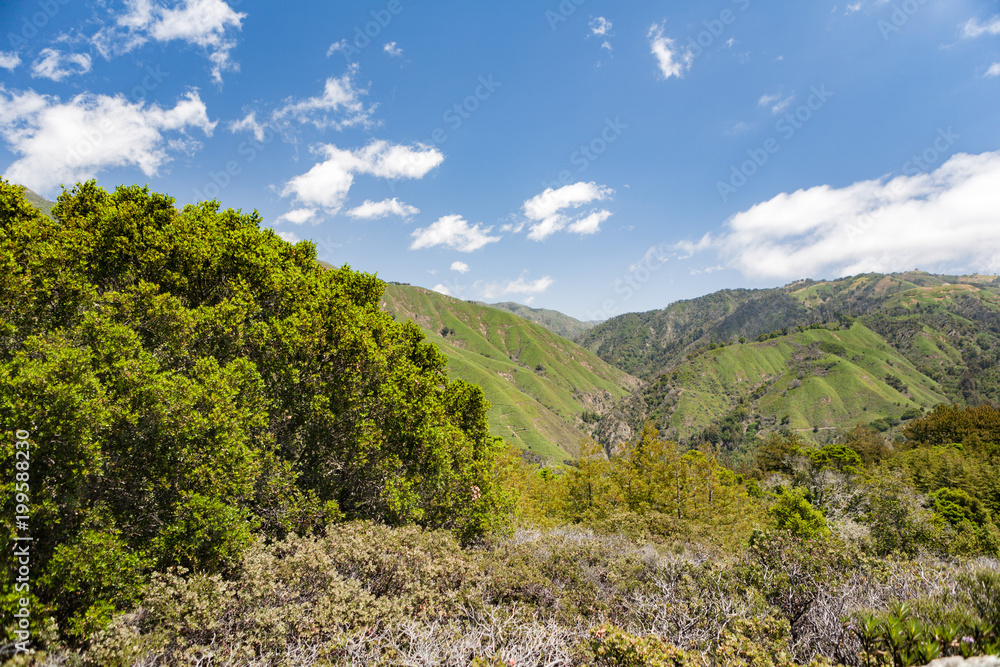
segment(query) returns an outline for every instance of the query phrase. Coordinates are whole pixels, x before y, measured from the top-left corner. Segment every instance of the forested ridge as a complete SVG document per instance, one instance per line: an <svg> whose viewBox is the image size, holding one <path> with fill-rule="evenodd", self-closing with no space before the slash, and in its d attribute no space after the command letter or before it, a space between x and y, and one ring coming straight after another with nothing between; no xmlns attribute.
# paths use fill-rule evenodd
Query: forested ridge
<svg viewBox="0 0 1000 667"><path fill-rule="evenodd" d="M487 402L478 386L446 377L444 357L416 326L379 310L385 284L369 274L319 267L312 243L287 244L262 225L258 214L221 209L215 201L178 210L170 198L133 185L109 193L89 181L64 192L48 218L26 202L21 188L0 181L0 419L4 432L2 521L10 541L31 533L29 587L3 579L4 657L13 664L198 665L922 665L939 656L1000 653L1000 410L986 399L930 408L906 420L892 438L862 424L819 444L779 429L766 434L735 471L711 442L679 445L649 421L610 448L585 440L575 461L542 464L490 434ZM814 330L818 354L801 363L825 363L823 354L840 358L869 334L821 350L835 330ZM31 652L15 654L23 601L30 610ZM8 548L3 567L15 575L22 565ZM27 527L13 521L25 509Z"/></svg>

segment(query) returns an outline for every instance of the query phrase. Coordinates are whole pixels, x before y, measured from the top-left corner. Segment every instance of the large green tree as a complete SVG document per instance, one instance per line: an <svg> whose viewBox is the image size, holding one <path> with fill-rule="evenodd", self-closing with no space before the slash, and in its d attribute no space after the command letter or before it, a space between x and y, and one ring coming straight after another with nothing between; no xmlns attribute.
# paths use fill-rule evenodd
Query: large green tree
<svg viewBox="0 0 1000 667"><path fill-rule="evenodd" d="M346 268L323 270L309 241L290 245L262 225L258 214L223 209L212 201L178 211L171 198L134 185L108 192L89 181L61 194L50 220L26 203L22 189L0 180L0 428L6 433L0 453L3 526L14 534L14 432L30 432L30 527L35 539L32 593L65 631L83 636L135 600L139 586L152 570L177 565L208 572L226 572L258 533L270 538L317 529L332 521L357 518L450 529L466 540L498 526L508 514L509 501L496 479L495 458L503 443L488 434L487 405L480 388L446 379L445 360L412 323L398 323L379 309L383 282ZM6 576L2 593L9 602L16 597Z"/></svg>

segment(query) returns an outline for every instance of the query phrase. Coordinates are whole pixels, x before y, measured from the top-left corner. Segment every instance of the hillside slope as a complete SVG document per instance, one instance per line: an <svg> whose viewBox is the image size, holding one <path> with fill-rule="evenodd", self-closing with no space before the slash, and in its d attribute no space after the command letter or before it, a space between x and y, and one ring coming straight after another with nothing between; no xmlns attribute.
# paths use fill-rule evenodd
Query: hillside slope
<svg viewBox="0 0 1000 667"><path fill-rule="evenodd" d="M595 419L640 385L637 379L607 364L590 352L539 325L498 309L456 299L418 287L390 284L383 295L384 309L398 319L412 319L449 359L449 374L481 386L492 405L489 417L493 433L541 456L561 460L575 455L580 442L591 430L584 418Z"/></svg>
<svg viewBox="0 0 1000 667"><path fill-rule="evenodd" d="M597 426L597 435L607 446L629 437L647 417L654 419L673 437L692 442L707 441L733 448L751 441L755 433L776 428L800 429L812 437L822 437L821 431L864 423L881 428L943 401L972 405L1000 399L1000 285L995 276L941 276L914 272L890 275L871 274L826 282L804 281L768 291L727 290L655 311L624 316L595 327L584 340L606 358L653 381L621 404Z"/></svg>
<svg viewBox="0 0 1000 667"><path fill-rule="evenodd" d="M538 324L566 338L576 341L598 323L590 321L586 322L578 320L561 312L548 309L534 308L514 302L502 302L489 304L483 303L481 304L509 312L531 322Z"/></svg>
<svg viewBox="0 0 1000 667"><path fill-rule="evenodd" d="M923 316L946 313L958 314L960 320L969 320L960 313L970 311L968 304L960 304L961 298L988 299L1000 295L1000 283L996 276L940 276L915 271L899 274L864 274L832 281L801 281L778 288L759 290L723 290L698 298L673 303L664 309L618 316L595 326L579 342L608 362L640 377L651 378L676 364L694 350L711 345L736 342L740 337L752 340L763 334L817 323L842 321L846 317L865 317L886 309L910 308L910 312L892 315ZM923 307L917 311L911 309L916 303ZM944 290L930 295L931 290Z"/></svg>
<svg viewBox="0 0 1000 667"><path fill-rule="evenodd" d="M643 409L629 420L632 430L646 418L656 419L669 436L685 441L707 441L732 449L760 432L785 427L793 430L834 429L882 420L888 425L916 415L947 399L939 383L928 377L869 328L856 323L848 329L813 328L764 341L727 346L704 352L681 364L641 391Z"/></svg>

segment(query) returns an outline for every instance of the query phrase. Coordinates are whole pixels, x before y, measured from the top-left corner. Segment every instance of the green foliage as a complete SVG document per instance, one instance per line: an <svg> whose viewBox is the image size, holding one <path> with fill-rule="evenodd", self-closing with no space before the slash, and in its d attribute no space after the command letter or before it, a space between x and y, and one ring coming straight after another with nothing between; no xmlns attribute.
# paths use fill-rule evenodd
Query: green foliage
<svg viewBox="0 0 1000 667"><path fill-rule="evenodd" d="M30 431L32 531L47 538L37 541L32 566L40 602L58 621L62 632L80 639L135 602L150 574L175 565L206 576L232 573L260 530L270 539L282 539L291 531L309 533L343 517L448 529L467 542L508 523L512 500L497 476L496 460L504 444L489 433L488 404L479 387L446 378L444 358L413 323L397 323L379 308L384 285L375 276L318 266L311 242L289 245L261 225L260 215L220 209L214 201L177 210L170 198L133 185L108 193L89 181L61 194L50 219L35 212L16 188L0 180L0 429ZM4 530L13 531L13 480L0 481ZM14 469L14 445L8 437L0 451L3 469ZM4 579L0 592L8 600L12 584ZM2 566L13 566L8 552Z"/></svg>
<svg viewBox="0 0 1000 667"><path fill-rule="evenodd" d="M769 514L773 517L778 528L785 530L798 537L808 538L827 533L826 519L822 513L812 507L805 495L805 491L800 489L785 490L778 495L776 502L769 509Z"/></svg>
<svg viewBox="0 0 1000 667"><path fill-rule="evenodd" d="M879 556L898 554L905 557L913 557L923 549L932 548L939 544L940 531L934 522L932 513L922 506L921 499L897 476L879 476L873 481L865 523L869 526L872 550Z"/></svg>
<svg viewBox="0 0 1000 667"><path fill-rule="evenodd" d="M709 665L704 657L684 651L653 635L635 636L611 624L591 629L589 647L593 660L589 663L597 667L693 667L697 665Z"/></svg>
<svg viewBox="0 0 1000 667"><path fill-rule="evenodd" d="M908 392L908 388L904 382L897 376L893 374L887 374L884 379L886 384L904 394Z"/></svg>
<svg viewBox="0 0 1000 667"><path fill-rule="evenodd" d="M918 612L916 607L905 603L895 603L888 612L880 614L860 613L856 618L854 630L862 645L862 656L866 664L871 664L884 654L889 658L893 667L908 667L926 664L940 657L957 656L968 658L978 655L1000 654L1000 632L984 616L974 617L962 613L950 614L950 619L936 620ZM980 609L984 606L996 608L997 583L1000 579L995 572L978 572L972 577L965 575L960 580L960 600ZM968 584L972 581L989 581L989 589L976 589ZM941 602L929 606L940 614Z"/></svg>
<svg viewBox="0 0 1000 667"><path fill-rule="evenodd" d="M982 526L989 521L989 516L980 502L961 489L941 488L931 494L934 511L952 525L958 525L965 521L977 526Z"/></svg>
<svg viewBox="0 0 1000 667"><path fill-rule="evenodd" d="M828 340L820 341L819 347L823 352L837 356L844 357L846 356L847 352L846 348L841 344Z"/></svg>
<svg viewBox="0 0 1000 667"><path fill-rule="evenodd" d="M862 425L855 427L845 434L843 444L853 450L859 455L864 466L870 468L890 455L890 450L886 443L885 438L875 431Z"/></svg>
<svg viewBox="0 0 1000 667"><path fill-rule="evenodd" d="M148 563L144 561L141 553L132 552L116 530L98 530L86 528L71 541L59 544L55 549L39 585L45 599L49 601L49 608L61 626L66 628L69 634L77 640L85 640L108 623L115 612L128 609L138 601Z"/></svg>
<svg viewBox="0 0 1000 667"><path fill-rule="evenodd" d="M1000 445L1000 408L989 405L982 405L964 408L941 404L925 417L907 424L904 433L907 437L917 442L929 445L946 445L952 443L961 443L972 446L982 446L988 455L997 452Z"/></svg>
<svg viewBox="0 0 1000 667"><path fill-rule="evenodd" d="M762 509L749 495L745 481L710 457L697 450L680 453L675 443L661 438L653 425L648 422L636 443L625 447L621 454L608 458L597 443L584 443L582 457L559 478L560 500L556 509L556 515L567 521L584 524L599 531L625 531L634 538L651 538L659 541L699 539L711 543L733 547L748 538L752 530L766 522Z"/></svg>

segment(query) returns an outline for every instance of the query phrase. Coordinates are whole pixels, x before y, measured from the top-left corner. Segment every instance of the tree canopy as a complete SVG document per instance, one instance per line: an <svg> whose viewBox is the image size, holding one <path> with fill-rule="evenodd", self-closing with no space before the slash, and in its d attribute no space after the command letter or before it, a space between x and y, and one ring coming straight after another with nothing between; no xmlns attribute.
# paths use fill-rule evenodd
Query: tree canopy
<svg viewBox="0 0 1000 667"><path fill-rule="evenodd" d="M371 274L319 267L312 242L287 243L263 225L259 214L221 209L216 201L177 209L172 198L133 185L108 192L89 181L62 193L49 219L26 202L21 188L0 180L0 426L8 433L30 432L30 528L35 538L32 594L45 609L80 636L129 603L152 570L177 565L204 572L226 572L258 534L275 540L291 532L304 534L345 518L450 529L465 541L504 522L510 501L496 480L495 457L504 444L489 434L486 401L479 387L446 378L445 359L413 323L398 323L379 309L383 283ZM14 535L14 476L3 477L3 521L8 534ZM15 442L7 437L2 448L3 470L14 470ZM5 577L2 592L9 605L17 595Z"/></svg>

